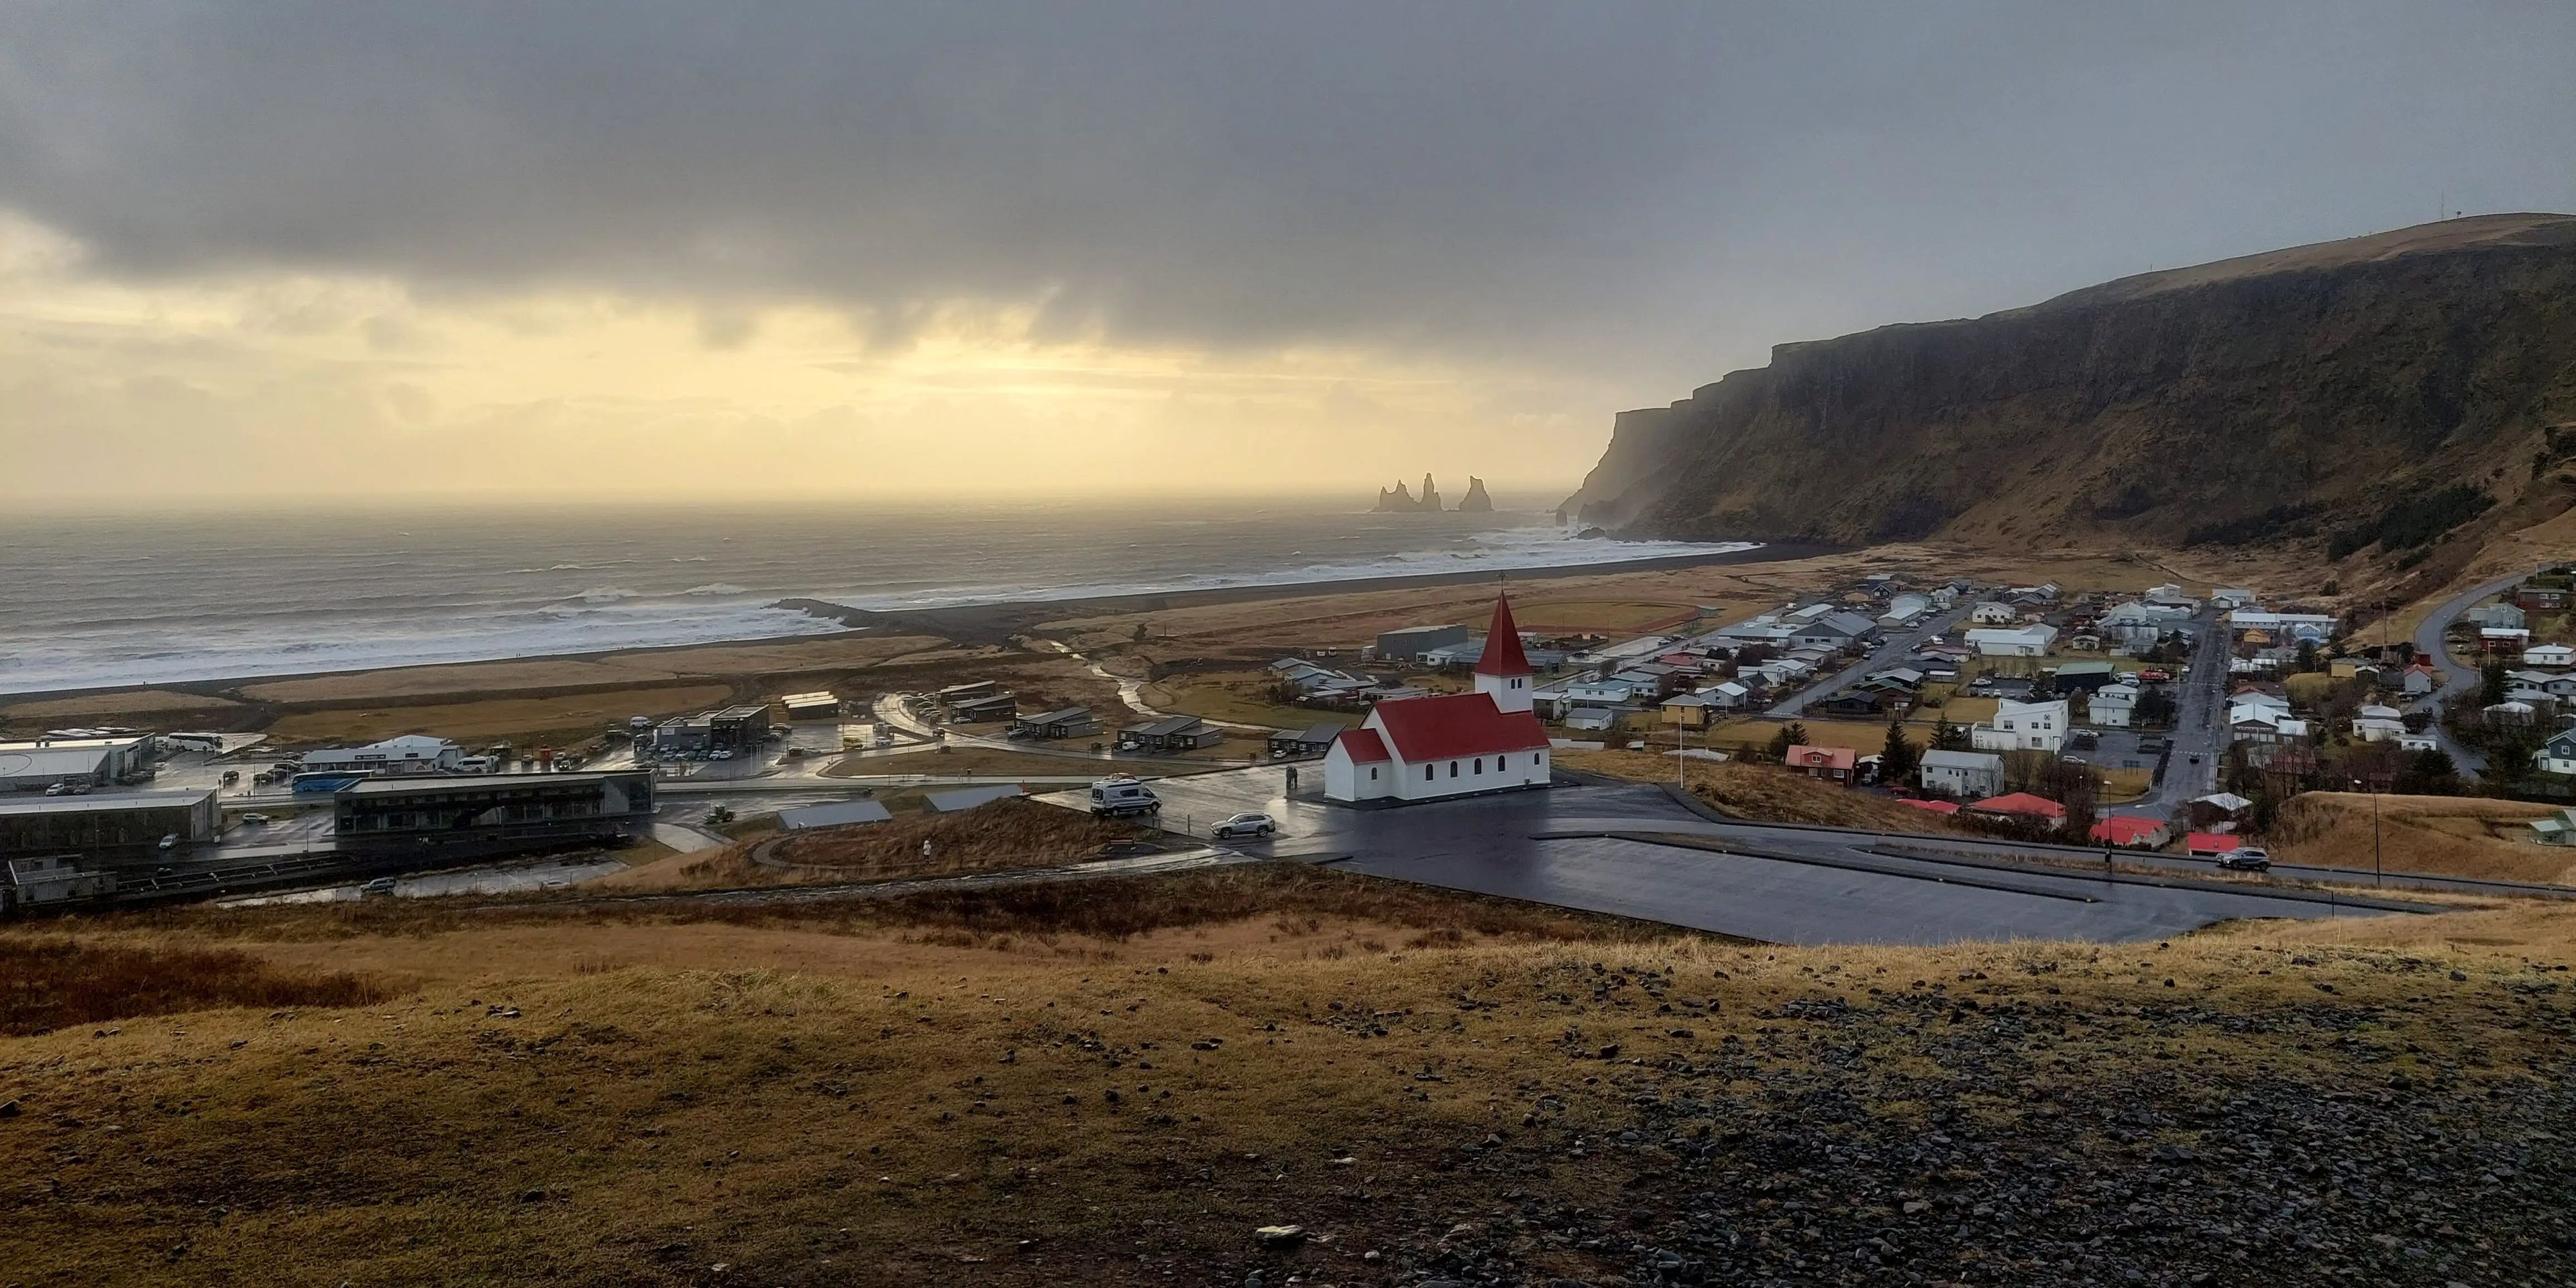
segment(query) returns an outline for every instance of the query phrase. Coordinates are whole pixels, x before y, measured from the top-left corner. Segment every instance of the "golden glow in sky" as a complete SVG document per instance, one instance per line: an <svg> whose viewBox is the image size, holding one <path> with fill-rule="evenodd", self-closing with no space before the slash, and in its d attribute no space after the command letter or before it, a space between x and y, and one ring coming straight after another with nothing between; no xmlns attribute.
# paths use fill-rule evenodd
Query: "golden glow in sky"
<svg viewBox="0 0 2576 1288"><path fill-rule="evenodd" d="M242 273L142 282L91 273L78 244L21 218L0 222L0 409L12 457L0 493L19 499L113 496L209 499L394 495L690 496L981 495L1040 489L1090 494L1343 491L1359 494L1430 469L1461 491L1470 472L1503 489L1568 490L1591 464L1608 430L1609 395L1393 353L1296 348L1230 352L1120 346L1097 336L1040 336L1038 307L958 301L925 306L898 324L807 301L746 301L721 307L572 288L430 296L385 277Z"/></svg>

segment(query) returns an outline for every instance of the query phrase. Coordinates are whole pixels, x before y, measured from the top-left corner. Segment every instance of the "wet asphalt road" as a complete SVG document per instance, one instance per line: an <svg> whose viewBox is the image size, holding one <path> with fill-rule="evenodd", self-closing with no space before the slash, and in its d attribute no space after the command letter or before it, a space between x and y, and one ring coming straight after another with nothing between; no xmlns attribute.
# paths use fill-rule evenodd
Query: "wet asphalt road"
<svg viewBox="0 0 2576 1288"><path fill-rule="evenodd" d="M1641 919L1766 942L1927 944L2022 938L2128 941L2165 937L2227 919L2387 915L2406 906L2244 883L2106 875L2024 863L1980 845L1947 860L1887 851L1901 837L1710 820L1653 785L1568 786L1385 809L1358 809L1285 795L1282 769L1265 768L1158 781L1166 827L1204 836L1211 823L1237 811L1262 810L1282 821L1275 841L1240 847L1252 854L1332 862L1366 874ZM1079 808L1076 793L1041 797ZM1321 768L1308 764L1304 784L1311 792Z"/></svg>

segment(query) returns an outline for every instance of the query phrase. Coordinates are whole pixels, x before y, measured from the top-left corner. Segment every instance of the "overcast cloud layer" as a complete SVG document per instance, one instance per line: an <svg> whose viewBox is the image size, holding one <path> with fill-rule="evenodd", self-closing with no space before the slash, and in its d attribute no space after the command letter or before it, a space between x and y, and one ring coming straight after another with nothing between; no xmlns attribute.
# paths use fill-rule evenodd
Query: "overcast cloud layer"
<svg viewBox="0 0 2576 1288"><path fill-rule="evenodd" d="M1615 403L1661 403L1789 341L1895 321L1987 312L2129 272L2421 222L2439 210L2576 209L2576 6L2320 3L2182 5L1048 4L366 3L82 3L0 7L0 206L80 244L84 274L135 284L265 272L383 275L429 298L601 289L698 308L708 344L738 343L750 311L787 301L845 312L877 343L960 300L1040 307L1035 335L1224 352L1315 345L1577 378Z"/></svg>

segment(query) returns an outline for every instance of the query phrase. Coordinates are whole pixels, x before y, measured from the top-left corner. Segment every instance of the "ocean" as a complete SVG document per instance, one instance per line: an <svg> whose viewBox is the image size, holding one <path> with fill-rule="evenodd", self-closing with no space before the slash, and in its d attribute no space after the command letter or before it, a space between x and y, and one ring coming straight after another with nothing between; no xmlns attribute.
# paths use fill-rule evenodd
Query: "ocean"
<svg viewBox="0 0 2576 1288"><path fill-rule="evenodd" d="M1308 501L1155 503L1118 505L790 506L759 508L357 509L329 512L0 517L0 694L562 654L828 632L839 626L774 604L803 596L864 608L928 607L1477 570L1502 571L1742 549L1740 545L1617 542L1572 537L1544 511L1378 516Z"/></svg>

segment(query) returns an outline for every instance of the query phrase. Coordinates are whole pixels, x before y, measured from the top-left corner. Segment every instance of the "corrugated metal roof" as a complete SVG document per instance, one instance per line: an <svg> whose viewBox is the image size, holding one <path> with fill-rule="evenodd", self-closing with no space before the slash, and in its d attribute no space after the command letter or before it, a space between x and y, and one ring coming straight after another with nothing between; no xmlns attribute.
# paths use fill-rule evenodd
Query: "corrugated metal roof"
<svg viewBox="0 0 2576 1288"><path fill-rule="evenodd" d="M886 822L893 817L886 806L874 800L859 800L780 811L779 816L782 829L791 831L823 827Z"/></svg>
<svg viewBox="0 0 2576 1288"><path fill-rule="evenodd" d="M47 813L85 813L148 809L191 808L211 799L216 795L212 790L185 791L131 792L0 801L0 815L31 815Z"/></svg>

